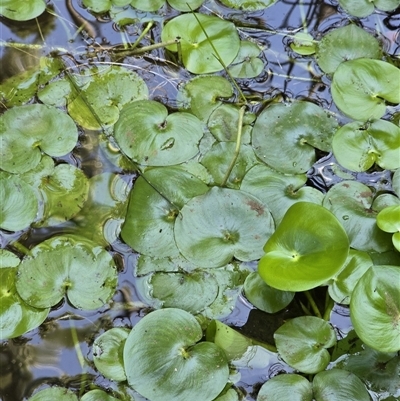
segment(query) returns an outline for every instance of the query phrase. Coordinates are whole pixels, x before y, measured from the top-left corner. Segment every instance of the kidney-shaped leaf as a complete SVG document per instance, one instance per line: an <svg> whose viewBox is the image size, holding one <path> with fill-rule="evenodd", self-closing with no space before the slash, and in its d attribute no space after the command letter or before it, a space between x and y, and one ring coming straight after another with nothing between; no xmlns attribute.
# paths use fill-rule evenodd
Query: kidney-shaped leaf
<svg viewBox="0 0 400 401"><path fill-rule="evenodd" d="M274 333L274 337L278 351L286 363L301 372L313 374L321 371L325 369L330 361L330 355L327 349L335 345L336 341L336 334L332 326L324 320L313 316L302 316L292 319L285 323Z"/></svg>
<svg viewBox="0 0 400 401"><path fill-rule="evenodd" d="M195 74L206 74L222 70L223 66L216 57L220 57L222 62L226 65L230 64L234 59L239 51L240 41L235 25L231 22L214 16L197 13L190 13L181 15L171 20L164 26L161 37L164 42L180 37L182 58L185 67L191 72ZM168 45L166 49L177 52L177 45ZM205 30L206 34L202 31Z"/></svg>
<svg viewBox="0 0 400 401"><path fill-rule="evenodd" d="M123 108L118 121L115 126L114 133L116 141L125 154L139 164L157 166L173 165L181 163L196 155L198 151L198 144L203 134L202 124L198 118L186 112L178 112L168 115L168 109L163 105L155 101L147 100L131 102Z"/></svg>
<svg viewBox="0 0 400 401"><path fill-rule="evenodd" d="M334 73L331 89L333 99L338 108L346 115L356 120L365 121L372 119L379 119L385 114L387 103L400 103L400 93L398 85L400 81L400 69L384 61L361 58L360 59L352 60L341 63Z"/></svg>
<svg viewBox="0 0 400 401"><path fill-rule="evenodd" d="M353 292L350 304L351 319L357 334L368 346L382 352L394 352L400 350L400 267L387 265L378 265L370 268L361 278L358 282Z"/></svg>
<svg viewBox="0 0 400 401"><path fill-rule="evenodd" d="M4 172L0 172L0 228L9 231L17 231L27 228L36 218L38 210L38 200L34 191L30 185L29 185L18 176L8 174Z"/></svg>
<svg viewBox="0 0 400 401"><path fill-rule="evenodd" d="M336 274L341 268L347 257L349 250L349 242L346 233L336 217L322 206L307 202L298 202L289 208L279 226L264 247L265 254L259 262L258 270L261 277L271 286L284 291L304 291L318 286Z"/></svg>
<svg viewBox="0 0 400 401"><path fill-rule="evenodd" d="M94 340L92 351L93 353L93 361L97 369L106 377L115 381L125 381L126 379L123 362L123 351L125 342L129 334L130 330L119 327L115 327L105 332Z"/></svg>
<svg viewBox="0 0 400 401"><path fill-rule="evenodd" d="M72 304L79 309L97 309L107 302L114 294L117 282L117 275L116 268L111 255L102 248L93 243L82 238L74 239L70 237L54 237L39 244L31 250L31 256L26 257L19 266L16 282L16 288L22 299L30 305L39 308L51 307L59 302L63 298L65 293Z"/></svg>
<svg viewBox="0 0 400 401"><path fill-rule="evenodd" d="M198 342L202 337L202 330L200 325L190 313L179 309L169 308L155 311L147 315L134 326L126 341L124 351L124 364L128 382L135 390L145 397L153 401L163 401L167 399L177 401L197 400L211 401L221 392L228 380L229 374L228 364L223 350L213 343L207 342Z"/></svg>
<svg viewBox="0 0 400 401"><path fill-rule="evenodd" d="M243 261L257 260L263 253L262 246L272 233L274 225L272 217L266 206L253 196L242 191L222 188L214 187L208 192L192 199L181 209L181 217L175 220L175 238L177 245L181 252L186 258L202 267L218 267L227 264L234 257Z"/></svg>
<svg viewBox="0 0 400 401"><path fill-rule="evenodd" d="M316 401L369 401L371 398L363 382L354 374L344 370L338 369L334 369L326 371L320 372L313 378L313 388L314 396Z"/></svg>
<svg viewBox="0 0 400 401"><path fill-rule="evenodd" d="M0 117L0 168L11 173L22 173L30 170L36 167L40 162L42 152L54 157L64 156L74 148L77 142L78 136L77 127L71 118L66 114L60 110L54 107L37 104L15 107L8 110Z"/></svg>
<svg viewBox="0 0 400 401"><path fill-rule="evenodd" d="M257 401L281 401L285 400L296 401L312 401L313 395L311 383L305 377L295 374L283 374L271 378L265 383L264 383L259 392L257 397Z"/></svg>
<svg viewBox="0 0 400 401"><path fill-rule="evenodd" d="M376 120L368 123L356 122L352 122L341 127L335 134L333 138L332 145L334 155L338 162L344 167L350 170L359 172L368 170L375 163L383 169L393 170L400 167L400 128L393 123L383 120Z"/></svg>
<svg viewBox="0 0 400 401"><path fill-rule="evenodd" d="M337 121L328 115L322 108L310 102L302 101L297 101L287 105L279 103L273 104L261 112L256 121L252 133L253 145L256 155L268 165L281 172L296 174L306 172L316 160L315 153L315 148L325 151L330 151L331 145L331 138L337 127Z"/></svg>

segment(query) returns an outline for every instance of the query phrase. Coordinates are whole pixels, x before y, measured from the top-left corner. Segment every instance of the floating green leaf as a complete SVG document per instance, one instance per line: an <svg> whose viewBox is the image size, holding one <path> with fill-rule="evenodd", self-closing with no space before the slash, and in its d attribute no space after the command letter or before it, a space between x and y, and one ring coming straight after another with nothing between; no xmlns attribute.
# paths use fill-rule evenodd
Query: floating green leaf
<svg viewBox="0 0 400 401"><path fill-rule="evenodd" d="M147 1L139 0L131 0L130 4L135 8L136 8L143 11L156 11L160 8L165 4L165 0L145 0Z"/></svg>
<svg viewBox="0 0 400 401"><path fill-rule="evenodd" d="M220 76L200 76L192 79L179 88L177 96L177 102L181 111L186 111L192 113L205 123L207 123L209 117L214 110L222 105L221 98L228 98L233 95L233 91L231 83L227 79Z"/></svg>
<svg viewBox="0 0 400 401"><path fill-rule="evenodd" d="M160 272L153 275L150 280L150 292L154 298L159 299L162 303L163 307L172 308L179 308L187 311L195 315L199 313L213 302L218 295L219 287L214 275L206 270L199 270L189 273L184 273L176 272L166 273Z"/></svg>
<svg viewBox="0 0 400 401"><path fill-rule="evenodd" d="M392 179L392 186L395 193L400 197L400 168L398 168L394 173Z"/></svg>
<svg viewBox="0 0 400 401"><path fill-rule="evenodd" d="M238 9L244 11L255 11L264 9L270 6L276 2L278 0L221 0L222 3L226 6L231 8Z"/></svg>
<svg viewBox="0 0 400 401"><path fill-rule="evenodd" d="M382 352L395 352L400 350L400 290L399 286L400 278L400 267L385 265L371 267L361 278L353 291L350 305L351 319L356 332L363 342L372 348Z"/></svg>
<svg viewBox="0 0 400 401"><path fill-rule="evenodd" d="M98 371L108 378L115 381L125 381L126 377L124 369L123 358L123 351L126 340L129 334L130 330L125 328L115 327L105 332L94 340L92 351L93 355L93 361Z"/></svg>
<svg viewBox="0 0 400 401"><path fill-rule="evenodd" d="M32 187L25 182L20 177L2 172L0 170L0 228L10 231L18 231L26 228L36 219L38 211L38 200L35 192Z"/></svg>
<svg viewBox="0 0 400 401"><path fill-rule="evenodd" d="M338 219L345 229L349 238L351 247L363 251L384 252L392 249L391 235L380 230L376 224L376 217L379 211L386 207L400 203L397 197L387 194L380 195L374 198L374 195L370 188L363 184L353 181L343 181L330 188L323 201L323 206L330 210Z"/></svg>
<svg viewBox="0 0 400 401"><path fill-rule="evenodd" d="M280 224L284 215L290 206L300 201L305 201L318 204L322 204L323 198L323 194L316 189L305 185L307 180L306 174L289 175L278 172L265 165L256 165L249 170L243 179L240 189L249 193L257 197L267 205L274 219L276 225Z"/></svg>
<svg viewBox="0 0 400 401"><path fill-rule="evenodd" d="M331 138L337 126L336 120L328 115L322 108L310 102L302 101L296 101L288 105L276 103L263 110L256 120L252 133L254 151L258 157L268 165L281 172L295 174L306 172L316 160L315 148L325 151L331 151Z"/></svg>
<svg viewBox="0 0 400 401"><path fill-rule="evenodd" d="M313 380L313 388L314 396L316 401L370 401L370 396L363 382L355 375L347 371L339 369L333 369L317 373Z"/></svg>
<svg viewBox="0 0 400 401"><path fill-rule="evenodd" d="M391 64L383 61L364 58L352 60L341 63L334 73L331 89L333 99L338 108L346 115L356 120L363 121L374 119L379 119L385 114L387 103L392 103L396 104L400 103L400 92L398 89L398 83L400 80L400 69Z"/></svg>
<svg viewBox="0 0 400 401"><path fill-rule="evenodd" d="M181 0L167 0L168 4L173 8L179 11L184 11L184 12L196 10L198 8L203 4L204 0L189 0L184 2Z"/></svg>
<svg viewBox="0 0 400 401"><path fill-rule="evenodd" d="M254 43L248 40L242 41L241 40L240 44L239 52L228 69L232 77L237 78L253 78L259 75L263 71L264 67L264 62L258 57L261 53L261 49Z"/></svg>
<svg viewBox="0 0 400 401"><path fill-rule="evenodd" d="M63 156L70 152L76 145L78 137L78 131L72 119L67 115L56 108L39 104L34 104L23 106L15 107L6 111L0 118L0 168L11 173L22 173L30 170L34 168L39 164L42 152L54 157L58 157Z"/></svg>
<svg viewBox="0 0 400 401"><path fill-rule="evenodd" d="M5 268L17 267L20 263L20 259L13 253L5 249L0 248L0 269Z"/></svg>
<svg viewBox="0 0 400 401"><path fill-rule="evenodd" d="M41 309L35 308L25 303L16 291L15 280L17 271L17 267L7 267L4 254L0 254L1 265L0 272L0 339L3 340L20 336L37 327L45 320L49 312L48 308Z"/></svg>
<svg viewBox="0 0 400 401"><path fill-rule="evenodd" d="M333 214L321 206L307 202L298 202L291 206L286 213L282 221L264 247L265 255L261 258L258 268L259 274L268 285L284 291L304 291L316 287L335 275L341 268L347 257L349 250L349 242L346 233L340 223Z"/></svg>
<svg viewBox="0 0 400 401"><path fill-rule="evenodd" d="M198 267L190 262L181 255L172 258L168 257L162 258L156 258L147 256L142 254L139 257L136 264L135 276L142 276L150 273L161 272L174 272L179 271L190 272L196 269Z"/></svg>
<svg viewBox="0 0 400 401"><path fill-rule="evenodd" d="M324 320L313 316L301 316L288 321L275 331L274 337L278 351L287 364L304 373L309 373L313 374L324 370L330 362L330 355L327 349L335 345L336 341L336 335L332 326Z"/></svg>
<svg viewBox="0 0 400 401"><path fill-rule="evenodd" d="M197 13L184 14L174 18L165 25L162 31L161 37L162 41L166 42L174 39L180 36L181 50L183 63L190 72L197 74L206 74L222 70L223 67L216 57L220 57L222 62L226 65L230 64L236 56L239 50L240 44L240 40L234 24L230 21L224 20L212 15L208 15ZM167 46L168 50L176 52L178 50L176 44ZM203 32L203 28L207 34Z"/></svg>
<svg viewBox="0 0 400 401"><path fill-rule="evenodd" d="M202 330L196 319L189 313L179 309L170 308L155 311L144 317L133 328L126 341L124 351L124 358L125 370L129 385L142 395L153 401L162 401L169 399L176 401L198 400L207 401L213 400L223 389L228 380L229 372L227 361L223 350L213 343L207 342L199 342L202 337Z"/></svg>
<svg viewBox="0 0 400 401"><path fill-rule="evenodd" d="M270 213L262 203L255 197L242 191L215 187L205 194L193 198L181 209L181 217L175 220L175 238L177 245L184 257L202 267L218 267L229 263L233 257L243 261L249 261L259 258L262 254L262 246L272 233L274 225Z"/></svg>
<svg viewBox="0 0 400 401"><path fill-rule="evenodd" d="M400 252L400 204L397 205L389 206L383 209L378 213L377 218L377 224L380 229L384 231L389 233L393 233L392 241L396 249Z"/></svg>
<svg viewBox="0 0 400 401"><path fill-rule="evenodd" d="M37 17L42 14L45 10L46 6L46 2L43 0L2 0L0 7L0 15L1 15L12 20L20 21L24 21L32 19Z"/></svg>
<svg viewBox="0 0 400 401"><path fill-rule="evenodd" d="M80 90L78 94L75 89L68 105L68 112L75 121L81 126L87 129L97 130L103 127L111 126L117 122L122 108L127 103L138 100L147 99L148 95L148 89L143 79L137 74L129 69L118 66L108 66L103 68L94 67L87 72L85 76L77 77L84 82L88 81Z"/></svg>
<svg viewBox="0 0 400 401"><path fill-rule="evenodd" d="M208 170L213 178L216 185L222 185L223 182L235 152L236 143L232 142L217 142L212 147L202 158L201 162ZM239 189L242 179L250 168L259 163L251 146L243 144L240 148L239 154L231 173L226 183L226 187Z"/></svg>
<svg viewBox="0 0 400 401"><path fill-rule="evenodd" d="M375 164L384 169L393 170L400 167L400 160L399 156L400 150L400 127L390 122L383 120L374 120L367 123L357 122L348 123L340 128L333 137L332 146L335 157L342 166L350 170L359 172L367 170Z"/></svg>
<svg viewBox="0 0 400 401"><path fill-rule="evenodd" d="M295 374L283 374L271 378L267 382L262 385L257 397L257 401L280 401L284 400L299 401L312 401L313 395L311 383L305 377Z"/></svg>
<svg viewBox="0 0 400 401"><path fill-rule="evenodd" d="M396 9L400 4L400 0L375 0L373 1L369 0L339 0L339 4L345 11L354 16L361 18L366 17L373 13L374 10L374 6L383 11L391 11Z"/></svg>
<svg viewBox="0 0 400 401"><path fill-rule="evenodd" d="M114 129L114 136L119 146L126 155L136 162L143 165L158 166L173 165L181 163L195 156L198 152L198 144L203 135L203 128L199 119L191 114L184 112L176 112L168 115L168 110L163 104L149 100L143 100L130 103L123 108Z"/></svg>
<svg viewBox="0 0 400 401"><path fill-rule="evenodd" d="M51 307L59 302L66 293L70 302L79 309L96 309L107 303L114 293L117 283L117 275L116 268L111 255L102 248L91 242L83 239L63 236L65 237L54 237L42 242L31 250L31 256L26 257L19 266L16 282L16 288L22 299L30 305L39 308Z"/></svg>
<svg viewBox="0 0 400 401"><path fill-rule="evenodd" d="M334 301L340 304L350 304L351 295L354 288L358 281L362 276L373 264L371 257L365 252L351 249L347 258L347 259L342 268L339 272L331 281L328 288L329 294Z"/></svg>
<svg viewBox="0 0 400 401"><path fill-rule="evenodd" d="M299 32L294 35L294 40L290 45L291 49L297 53L301 55L311 55L315 53L316 51L317 46L316 42L312 36L308 33L304 32Z"/></svg>
<svg viewBox="0 0 400 401"><path fill-rule="evenodd" d="M266 284L257 272L252 272L246 279L244 286L244 292L247 299L255 306L259 309L269 313L274 313L279 311L291 303L294 297L295 293L287 291L281 291Z"/></svg>
<svg viewBox="0 0 400 401"><path fill-rule="evenodd" d="M27 400L30 401L52 401L56 400L61 401L78 401L77 396L72 391L68 389L63 387L53 386L39 391Z"/></svg>
<svg viewBox="0 0 400 401"><path fill-rule="evenodd" d="M145 172L146 181L142 176L137 180L130 196L130 200L126 217L121 234L123 240L135 250L142 254L157 257L175 257L180 254L174 240L174 222L179 213L179 209L192 197L205 193L208 189L207 185L200 180L184 170L180 165L168 167L151 169Z"/></svg>
<svg viewBox="0 0 400 401"><path fill-rule="evenodd" d="M92 390L87 393L86 393L81 397L80 401L119 401L119 399L112 396L104 391L99 389L94 389L96 390Z"/></svg>
<svg viewBox="0 0 400 401"><path fill-rule="evenodd" d="M382 50L379 41L373 36L363 29L353 23L346 26L335 29L327 33L318 44L317 49L316 56L318 64L323 71L328 74L333 73L342 62L361 58L380 59L382 56Z"/></svg>

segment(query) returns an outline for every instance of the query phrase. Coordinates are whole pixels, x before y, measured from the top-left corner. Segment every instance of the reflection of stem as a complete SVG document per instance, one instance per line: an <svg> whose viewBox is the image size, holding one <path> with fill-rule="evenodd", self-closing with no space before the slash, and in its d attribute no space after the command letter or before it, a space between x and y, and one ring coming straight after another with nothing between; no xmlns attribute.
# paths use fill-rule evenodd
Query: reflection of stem
<svg viewBox="0 0 400 401"><path fill-rule="evenodd" d="M245 111L245 106L242 106L239 111L238 131L237 135L236 146L234 156L230 164L221 184L222 188L223 187L225 186L235 164L239 155L241 143L242 130L244 113Z"/></svg>
<svg viewBox="0 0 400 401"><path fill-rule="evenodd" d="M317 317L322 318L322 316L312 296L309 291L305 291L305 294L307 298L310 303L312 309L314 313Z"/></svg>
<svg viewBox="0 0 400 401"><path fill-rule="evenodd" d="M86 371L86 365L84 356L83 356L75 325L71 317L69 319L72 339L78 360L82 369L82 373L83 379L81 382L80 395L83 395L86 379L87 372Z"/></svg>

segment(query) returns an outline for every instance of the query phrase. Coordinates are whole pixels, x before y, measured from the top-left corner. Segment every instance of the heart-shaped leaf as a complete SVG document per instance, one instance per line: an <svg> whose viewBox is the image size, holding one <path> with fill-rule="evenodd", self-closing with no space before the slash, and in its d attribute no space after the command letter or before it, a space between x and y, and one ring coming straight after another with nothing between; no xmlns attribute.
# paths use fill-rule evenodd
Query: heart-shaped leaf
<svg viewBox="0 0 400 401"><path fill-rule="evenodd" d="M268 165L281 172L295 174L306 172L316 160L315 148L325 151L331 151L331 138L337 127L337 121L328 115L322 108L310 102L302 101L297 101L287 105L276 103L263 110L256 120L252 133L253 145L256 155Z"/></svg>
<svg viewBox="0 0 400 401"><path fill-rule="evenodd" d="M240 40L234 24L227 20L221 19L215 16L196 13L184 14L174 18L167 23L162 30L161 39L165 42L179 38L183 63L188 70L195 74L205 74L223 70L223 65L219 62L217 57L220 57L222 62L226 65L230 64L236 56L239 50ZM178 49L176 44L167 46L168 50L176 52Z"/></svg>
<svg viewBox="0 0 400 401"><path fill-rule="evenodd" d="M351 319L356 332L363 342L372 348L382 352L397 352L400 348L399 342L400 336L400 268L396 266L384 265L371 267L361 278L354 289L350 304Z"/></svg>
<svg viewBox="0 0 400 401"><path fill-rule="evenodd" d="M222 188L214 187L205 194L193 198L181 209L181 217L175 220L175 239L178 247L183 255L190 261L202 267L218 267L229 263L233 257L243 261L255 260L262 255L262 246L265 241L272 233L274 224L270 213L262 203L255 197L242 191Z"/></svg>
<svg viewBox="0 0 400 401"><path fill-rule="evenodd" d="M321 371L325 369L330 361L330 355L327 349L335 345L336 341L336 335L332 326L324 320L313 316L301 316L288 321L275 331L274 337L278 351L286 363L301 372L313 374Z"/></svg>
<svg viewBox="0 0 400 401"><path fill-rule="evenodd" d="M228 380L229 374L228 364L223 350L211 342L199 342L202 337L202 330L200 325L190 313L179 309L170 308L155 311L147 315L134 326L126 341L124 351L124 364L128 382L133 388L143 396L153 401L164 401L168 399L176 401L198 400L211 401L221 392Z"/></svg>
<svg viewBox="0 0 400 401"><path fill-rule="evenodd" d="M258 268L259 274L268 285L284 291L304 291L320 285L333 276L340 270L347 257L349 250L349 241L345 231L334 215L321 206L307 202L297 202L289 208L279 226L264 246L265 255L261 258Z"/></svg>
<svg viewBox="0 0 400 401"><path fill-rule="evenodd" d="M346 115L356 120L363 121L374 119L379 119L385 114L387 103L400 103L400 92L398 89L398 83L400 80L400 69L391 64L383 61L364 58L352 60L341 63L334 73L331 89L333 99L338 108Z"/></svg>
<svg viewBox="0 0 400 401"><path fill-rule="evenodd" d="M173 165L181 163L196 155L198 151L198 144L203 134L203 129L200 121L194 116L188 113L182 112L178 112L168 115L168 110L164 105L155 101L144 100L130 103L123 108L118 121L115 126L114 131L115 138L122 151L129 157L140 164L146 165L157 166Z"/></svg>

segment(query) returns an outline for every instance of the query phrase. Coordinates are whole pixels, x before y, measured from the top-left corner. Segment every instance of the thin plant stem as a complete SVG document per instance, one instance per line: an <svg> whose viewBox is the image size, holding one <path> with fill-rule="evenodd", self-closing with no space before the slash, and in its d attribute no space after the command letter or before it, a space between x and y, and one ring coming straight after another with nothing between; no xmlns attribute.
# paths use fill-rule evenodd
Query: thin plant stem
<svg viewBox="0 0 400 401"><path fill-rule="evenodd" d="M234 156L223 179L221 186L223 187L225 186L227 182L239 155L241 144L242 130L244 113L245 111L245 106L242 106L239 111L238 131L237 132L236 146L235 149Z"/></svg>
<svg viewBox="0 0 400 401"><path fill-rule="evenodd" d="M87 378L86 365L85 359L83 355L77 333L76 328L73 321L70 316L69 320L71 333L71 335L77 357L78 360L82 370L82 375L84 379L81 382L80 395L82 396L84 392L84 384Z"/></svg>
<svg viewBox="0 0 400 401"><path fill-rule="evenodd" d="M153 25L153 21L150 21L142 32L138 38L133 44L130 48L131 50L135 49L143 38L151 28Z"/></svg>
<svg viewBox="0 0 400 401"><path fill-rule="evenodd" d="M317 317L322 318L322 316L311 294L309 291L305 291L305 296L306 294L307 299L310 303L312 309L314 313Z"/></svg>
<svg viewBox="0 0 400 401"><path fill-rule="evenodd" d="M299 302L300 306L304 313L309 316L312 316L312 314L310 310L300 301Z"/></svg>
<svg viewBox="0 0 400 401"><path fill-rule="evenodd" d="M122 49L120 52L117 48L112 51L115 53L126 53L130 55L135 55L145 53L145 52L160 48L166 47L178 43L179 39L174 39L172 40L147 46L142 47L137 49Z"/></svg>
<svg viewBox="0 0 400 401"><path fill-rule="evenodd" d="M32 255L30 250L18 241L15 241L10 244L10 245L16 249L18 251L23 254L27 256L31 256Z"/></svg>
<svg viewBox="0 0 400 401"><path fill-rule="evenodd" d="M324 320L329 321L332 310L334 306L334 302L332 298L328 295L328 299L327 300L323 317Z"/></svg>

